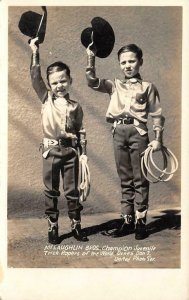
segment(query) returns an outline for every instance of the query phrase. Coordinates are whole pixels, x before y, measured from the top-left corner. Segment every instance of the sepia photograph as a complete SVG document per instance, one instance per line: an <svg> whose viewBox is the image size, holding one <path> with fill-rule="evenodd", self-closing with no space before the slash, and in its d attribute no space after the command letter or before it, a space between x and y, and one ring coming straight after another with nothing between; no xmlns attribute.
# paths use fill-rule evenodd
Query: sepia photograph
<svg viewBox="0 0 189 300"><path fill-rule="evenodd" d="M68 291L76 280L79 291L83 283L96 282L91 291L100 286L99 295L92 295L90 299L118 299L123 297L124 291L128 289L129 299L149 299L157 280L166 280L170 271L173 287L171 292L163 295L167 299L188 299L187 273L182 287L174 284L175 274L181 274L183 263L183 241L186 233L181 226L186 226L187 219L185 189L181 188L188 177L183 176L183 160L187 162L183 145L184 135L188 125L183 109L187 95L183 65L185 55L185 21L187 16L184 4L162 5L150 5L148 1L141 4L119 5L115 3L105 4L53 4L47 1L43 6L33 3L4 5L5 21L7 37L6 61L1 58L1 78L5 69L7 74L7 88L4 92L6 104L3 109L5 119L1 126L1 134L5 139L6 148L2 142L0 149L2 154L7 150L7 160L1 159L1 187L7 187L1 193L3 232L2 248L5 252L3 265L7 270L3 273L2 267L2 300L22 299L48 299L45 295L41 296L40 291L29 294L28 282L23 291L23 297L16 294L20 290L15 281L25 279L27 273L35 282L38 275L41 292L45 290L45 275L54 279L63 275L63 293L56 293L51 287L48 295L55 295L54 299L74 299ZM139 285L139 291L133 292L137 277L143 279ZM123 277L131 285L121 289ZM144 280L148 282L150 293L146 296ZM87 293L83 287L80 299L87 299ZM15 286L8 294L6 286ZM160 299L159 291L153 299ZM5 168L6 172L6 181L2 175ZM4 277L10 278L3 286ZM180 292L175 298L177 287ZM57 289L62 284L58 280ZM105 281L109 277L111 283Z"/></svg>
<svg viewBox="0 0 189 300"><path fill-rule="evenodd" d="M181 218L180 187L180 170L181 120L181 62L182 42L182 7L58 7L9 7L9 109L8 204L8 267L68 267L155 268L180 268L180 222ZM84 190L80 190L80 184L85 186Z"/></svg>

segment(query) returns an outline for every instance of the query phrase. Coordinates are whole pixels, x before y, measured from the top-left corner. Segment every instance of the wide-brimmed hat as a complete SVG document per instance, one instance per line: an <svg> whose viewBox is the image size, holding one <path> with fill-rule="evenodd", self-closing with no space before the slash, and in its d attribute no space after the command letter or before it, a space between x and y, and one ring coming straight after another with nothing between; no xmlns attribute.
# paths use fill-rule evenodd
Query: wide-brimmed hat
<svg viewBox="0 0 189 300"><path fill-rule="evenodd" d="M42 7L44 13L43 14L43 15L40 14L32 11L28 11L22 14L18 26L20 30L23 34L32 38L38 37L39 38L38 43L42 43L44 41L46 30L47 14L46 7Z"/></svg>
<svg viewBox="0 0 189 300"><path fill-rule="evenodd" d="M106 57L110 54L113 49L115 41L115 37L114 32L110 24L104 19L100 17L94 17L91 22L92 26L84 29L81 34L81 43L87 48L92 41L92 31L93 33L93 40L96 50L97 50L96 55L97 56L101 58L105 58ZM93 48L91 45L91 49Z"/></svg>

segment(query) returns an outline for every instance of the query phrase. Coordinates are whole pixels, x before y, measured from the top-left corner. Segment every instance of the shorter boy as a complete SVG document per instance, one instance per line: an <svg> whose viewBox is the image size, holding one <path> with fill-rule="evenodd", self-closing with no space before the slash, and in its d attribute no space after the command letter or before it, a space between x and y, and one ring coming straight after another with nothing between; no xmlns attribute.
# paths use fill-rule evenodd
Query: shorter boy
<svg viewBox="0 0 189 300"><path fill-rule="evenodd" d="M79 201L78 179L79 167L77 150L78 146L85 152L85 146L86 142L82 134L83 111L79 103L70 98L69 92L72 81L69 67L62 62L56 62L47 67L47 79L50 90L48 90L42 78L39 60L39 48L36 44L39 38L35 38L30 41L30 46L32 50L32 56L30 72L31 74L32 85L42 103L42 108L41 112L42 118L43 140L42 146L43 148L43 179L45 187L44 193L45 195L45 203L46 207L45 214L48 221L48 239L50 243L55 244L59 243L58 232L58 219L59 215L58 204L58 198L60 195L59 187L60 181L60 172L62 174L64 194L67 200L68 210L68 215L71 221L71 227L74 237L80 241L88 241L87 237L82 233L80 223L81 219L80 212L83 208Z"/></svg>
<svg viewBox="0 0 189 300"><path fill-rule="evenodd" d="M150 145L154 151L160 150L162 145L162 136L164 119L162 113L158 91L154 84L143 80L140 75L139 70L143 63L143 54L141 49L135 44L130 44L123 47L118 51L119 66L125 76L123 80L116 79L113 81L106 79L100 79L96 77L95 68L95 56L96 50L90 50L95 48L93 41L87 48L88 59L87 64L86 75L89 87L93 88L94 90L109 94L110 98L110 103L106 115L107 122L113 123L113 134L114 154L118 173L121 183L122 198L121 201L121 214L122 220L121 224L111 235L115 237L123 236L131 232L135 229L135 239L142 239L147 238L146 223L146 217L148 208L149 194L149 183L143 175L141 169L141 153ZM148 114L153 118L153 129L155 133L155 139L149 144L147 124Z"/></svg>

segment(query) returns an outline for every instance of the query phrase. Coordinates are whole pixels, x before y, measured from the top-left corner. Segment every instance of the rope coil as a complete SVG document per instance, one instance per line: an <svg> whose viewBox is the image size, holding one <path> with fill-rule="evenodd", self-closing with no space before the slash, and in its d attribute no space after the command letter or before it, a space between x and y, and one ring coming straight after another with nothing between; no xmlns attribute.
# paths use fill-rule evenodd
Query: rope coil
<svg viewBox="0 0 189 300"><path fill-rule="evenodd" d="M80 200L81 202L86 201L88 194L89 196L90 190L90 173L89 168L87 163L88 159L86 155L84 154L82 154L79 158L79 184Z"/></svg>
<svg viewBox="0 0 189 300"><path fill-rule="evenodd" d="M178 162L176 157L171 150L164 146L163 145L160 151L161 151L163 158L163 169L162 169L154 162L153 155L153 149L150 145L141 155L142 155L141 162L141 169L144 176L149 182L154 183L161 182L165 182L169 181L177 170L178 168ZM152 170L152 165L155 170L155 171L160 173L159 176L155 175L153 171ZM149 174L153 178L154 179L149 178ZM170 165L170 171L167 170Z"/></svg>

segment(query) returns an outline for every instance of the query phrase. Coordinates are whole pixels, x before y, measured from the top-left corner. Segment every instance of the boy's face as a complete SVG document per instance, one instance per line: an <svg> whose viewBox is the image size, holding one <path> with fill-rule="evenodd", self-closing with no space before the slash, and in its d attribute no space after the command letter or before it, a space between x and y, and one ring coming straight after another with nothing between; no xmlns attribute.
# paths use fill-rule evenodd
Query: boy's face
<svg viewBox="0 0 189 300"><path fill-rule="evenodd" d="M120 54L119 61L120 67L124 74L126 78L131 78L135 76L138 73L141 66L143 62L143 60L141 59L139 60L134 52L129 52L129 51Z"/></svg>
<svg viewBox="0 0 189 300"><path fill-rule="evenodd" d="M62 70L62 71L55 72L49 75L49 84L52 91L56 97L63 97L69 92L71 83L71 79L67 74L66 70Z"/></svg>

